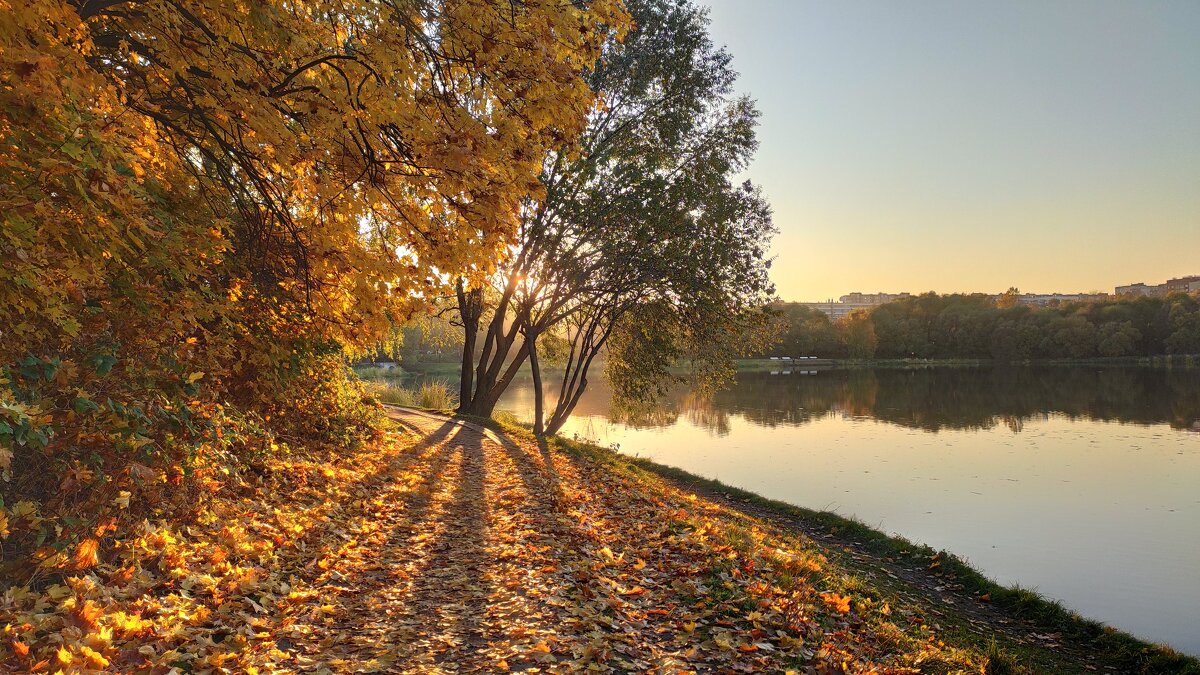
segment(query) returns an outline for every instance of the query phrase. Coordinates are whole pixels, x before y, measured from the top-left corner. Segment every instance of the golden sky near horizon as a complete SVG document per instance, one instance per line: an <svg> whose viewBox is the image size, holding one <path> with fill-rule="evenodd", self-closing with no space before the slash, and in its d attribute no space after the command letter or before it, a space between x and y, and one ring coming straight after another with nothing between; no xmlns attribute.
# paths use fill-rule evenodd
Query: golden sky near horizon
<svg viewBox="0 0 1200 675"><path fill-rule="evenodd" d="M773 206L777 228L772 275L784 300L821 300L851 292L1002 291L1012 285L1029 292L1112 291L1114 285L1200 273L1200 39L1200 3L1185 1L1146 3L1102 1L988 3L945 1L912 3L773 0L710 0L713 41L728 46L740 78L736 89L755 98L762 113L759 152L745 175L762 186Z"/></svg>

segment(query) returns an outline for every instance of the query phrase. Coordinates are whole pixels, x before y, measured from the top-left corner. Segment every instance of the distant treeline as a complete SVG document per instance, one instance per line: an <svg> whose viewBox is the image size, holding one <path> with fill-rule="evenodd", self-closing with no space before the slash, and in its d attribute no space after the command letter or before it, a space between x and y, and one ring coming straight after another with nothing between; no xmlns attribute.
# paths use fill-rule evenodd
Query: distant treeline
<svg viewBox="0 0 1200 675"><path fill-rule="evenodd" d="M818 310L795 303L776 304L779 340L773 348L754 356L814 356L831 358L922 359L994 359L1002 361L1148 356L1168 354L1200 354L1200 298L1179 293L1165 298L1143 297L1037 307L1016 304L1016 294L1005 294L996 299L986 295L940 295L929 293L858 311L836 322Z"/></svg>

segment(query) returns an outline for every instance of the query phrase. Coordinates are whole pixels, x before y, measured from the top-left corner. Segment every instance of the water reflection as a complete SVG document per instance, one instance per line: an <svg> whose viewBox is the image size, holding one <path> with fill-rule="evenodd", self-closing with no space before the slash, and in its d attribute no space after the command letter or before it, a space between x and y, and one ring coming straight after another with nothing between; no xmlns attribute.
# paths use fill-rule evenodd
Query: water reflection
<svg viewBox="0 0 1200 675"><path fill-rule="evenodd" d="M605 414L613 421L635 428L671 427L681 417L720 436L729 433L731 413L758 425L770 427L806 424L830 415L869 418L924 431L990 429L1001 425L1020 433L1026 421L1057 414L1072 418L1144 424L1167 424L1176 429L1200 430L1200 371L1135 368L1092 368L1062 367L863 369L797 373L741 372L733 386L706 398L680 388L653 408L631 409L609 403L609 393L601 382L579 412L583 415Z"/></svg>

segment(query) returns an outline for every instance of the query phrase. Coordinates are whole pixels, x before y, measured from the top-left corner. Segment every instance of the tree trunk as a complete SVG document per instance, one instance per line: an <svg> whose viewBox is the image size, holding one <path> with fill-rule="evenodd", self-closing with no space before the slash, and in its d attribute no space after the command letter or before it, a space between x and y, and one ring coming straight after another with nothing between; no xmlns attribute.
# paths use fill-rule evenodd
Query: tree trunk
<svg viewBox="0 0 1200 675"><path fill-rule="evenodd" d="M514 354L513 347L521 333L528 329L527 320L523 323L517 316L506 330L505 325L511 310L515 312L513 296L517 286L517 275L510 273L508 281L489 318L482 345L478 344L479 329L484 317L485 304L482 290L464 291L461 281L457 289L457 298L465 332L460 384L460 401L457 412L490 418L498 401L530 354L530 340L524 340ZM541 331L535 328L533 332L534 340ZM476 347L481 347L477 358L475 353Z"/></svg>
<svg viewBox="0 0 1200 675"><path fill-rule="evenodd" d="M482 305L482 294L480 290L465 291L463 282L459 279L456 288L460 316L463 322L464 339L461 362L459 404L456 412L462 413L466 412L472 397L473 387L473 376L474 354Z"/></svg>
<svg viewBox="0 0 1200 675"><path fill-rule="evenodd" d="M566 423L578 403L588 384L587 375L594 359L602 349L611 332L614 322L611 318L606 322L602 317L592 320L586 329L581 328L574 341L578 346L578 359L575 358L575 346L569 359L555 409L546 425L545 433L550 435L557 434Z"/></svg>
<svg viewBox="0 0 1200 675"><path fill-rule="evenodd" d="M577 389L564 406L561 400L544 431L545 435L556 435L562 428L571 415L587 385L587 378L585 376L580 379Z"/></svg>
<svg viewBox="0 0 1200 675"><path fill-rule="evenodd" d="M542 389L542 381L540 367L537 354L536 334L526 334L526 343L528 347L529 357L533 379L535 406L533 425L534 435L541 436L545 434L544 419L544 393Z"/></svg>
<svg viewBox="0 0 1200 675"><path fill-rule="evenodd" d="M496 390L505 379L511 380L507 371L500 375L516 337L516 329L507 332L501 327L497 328L497 324L503 321L501 310L497 309L496 317L492 320L482 353L475 371L475 380L469 407L471 413L480 416L489 416L499 394ZM525 354L518 352L515 359L522 362Z"/></svg>
<svg viewBox="0 0 1200 675"><path fill-rule="evenodd" d="M484 417L490 417L499 399L510 384L528 356L528 345L523 343L516 353L513 360L508 366L500 377L487 379L491 386L484 388L481 383L477 383L475 399L472 405L471 414Z"/></svg>
<svg viewBox="0 0 1200 675"><path fill-rule="evenodd" d="M469 409L472 414L489 417L499 394L493 395L493 390L496 386L501 370L516 337L517 327L513 326L509 331L505 331L504 324L517 283L517 276L511 273L493 312L475 374L474 388Z"/></svg>

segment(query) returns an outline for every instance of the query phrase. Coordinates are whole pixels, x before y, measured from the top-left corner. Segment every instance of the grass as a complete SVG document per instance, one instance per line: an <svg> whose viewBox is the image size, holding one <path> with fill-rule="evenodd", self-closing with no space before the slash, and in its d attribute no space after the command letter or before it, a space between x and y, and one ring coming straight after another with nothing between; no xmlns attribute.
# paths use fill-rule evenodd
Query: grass
<svg viewBox="0 0 1200 675"><path fill-rule="evenodd" d="M399 406L437 410L452 410L458 406L457 394L446 380L433 380L424 382L415 388L409 388L394 382L376 380L365 382L368 393L381 402Z"/></svg>
<svg viewBox="0 0 1200 675"><path fill-rule="evenodd" d="M556 437L547 440L558 449L589 460L602 462L624 471L651 473L692 491L720 493L735 501L768 511L800 525L802 530L831 535L835 543L852 544L883 559L903 562L923 569L935 567L941 579L957 583L963 595L975 598L985 597L1012 617L1029 623L1044 633L1057 633L1093 657L1095 663L1116 668L1115 672L1143 675L1200 675L1200 661L1164 646L1155 645L1078 614L1030 590L997 584L953 554L880 532L859 521L829 512L807 509L782 502L642 458L628 456L595 445ZM987 651L990 659L989 673L1060 672L1069 667L1084 673L1076 658L1047 648L1010 643L996 645L994 636L984 635L963 616L952 620L951 632ZM880 592L897 591L886 574L878 574L865 563L847 555L839 557L846 568L869 575L871 580L862 579L861 583L880 587ZM528 428L510 415L502 414L496 419L468 418L475 422L512 435L533 437ZM1028 671L1023 664L1039 666L1037 671Z"/></svg>

